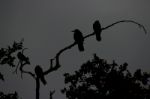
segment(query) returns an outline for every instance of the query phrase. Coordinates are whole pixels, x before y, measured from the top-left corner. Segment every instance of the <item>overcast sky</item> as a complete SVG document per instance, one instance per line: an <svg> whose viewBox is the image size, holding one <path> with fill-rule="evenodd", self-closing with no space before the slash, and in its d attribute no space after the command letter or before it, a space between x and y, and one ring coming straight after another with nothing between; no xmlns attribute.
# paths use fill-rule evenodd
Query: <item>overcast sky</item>
<svg viewBox="0 0 150 99"><path fill-rule="evenodd" d="M62 74L66 72L71 72L79 69L80 65L88 60L92 58L93 53L97 53L99 57L106 59L110 61L115 60L119 63L128 62L130 70L133 71L138 68L141 68L146 71L150 72L149 60L150 62L150 38L149 34L150 28L150 16L149 12L150 6L150 0L0 0L0 48L5 47L8 45L11 45L14 40L20 41L23 37L25 41L24 43L25 47L30 48L24 53L29 56L31 61L31 66L27 66L26 69L33 71L35 66L35 65L39 64L46 70L49 64L49 59L55 56L55 55L59 50L72 43L73 43L73 34L71 31L77 28L83 32L83 35L88 35L86 34L92 33L92 25L95 20L100 20L102 27L104 27L118 20L127 19L136 21L144 25L148 32L148 35L145 35L142 29L139 29L137 25L126 23L122 23L102 32L102 42L97 42L93 36L85 41L85 52L81 53L78 50L77 46L67 51L61 56L60 60L62 67L57 71L50 74L46 77L47 82L48 80L48 85L45 86L41 85L41 98L48 99L49 94L49 90L56 90L56 93L54 95L54 99L65 99L65 96L60 93L60 89L64 88L64 79ZM17 91L22 98L23 99L35 99L35 81L28 75L23 75L23 79L21 79L19 73L17 76L12 74L13 69L9 70L8 66L2 66L1 71L5 74L6 82L0 82L0 91L8 92L12 92Z"/></svg>

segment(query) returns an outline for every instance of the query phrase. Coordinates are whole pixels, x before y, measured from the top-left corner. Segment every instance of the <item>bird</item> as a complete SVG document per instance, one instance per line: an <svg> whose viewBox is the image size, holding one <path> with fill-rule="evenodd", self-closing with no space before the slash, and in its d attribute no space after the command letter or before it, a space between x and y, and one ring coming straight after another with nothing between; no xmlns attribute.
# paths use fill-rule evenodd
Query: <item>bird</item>
<svg viewBox="0 0 150 99"><path fill-rule="evenodd" d="M102 30L100 22L97 20L93 23L93 29L96 36L96 40L99 41L101 41L101 34Z"/></svg>
<svg viewBox="0 0 150 99"><path fill-rule="evenodd" d="M79 45L78 46L79 51L84 51L84 45L83 47L84 38L81 31L78 29L76 29L71 32L74 32L74 38L75 42Z"/></svg>
<svg viewBox="0 0 150 99"><path fill-rule="evenodd" d="M45 86L47 83L44 77L42 68L38 65L35 67L35 73L37 76Z"/></svg>

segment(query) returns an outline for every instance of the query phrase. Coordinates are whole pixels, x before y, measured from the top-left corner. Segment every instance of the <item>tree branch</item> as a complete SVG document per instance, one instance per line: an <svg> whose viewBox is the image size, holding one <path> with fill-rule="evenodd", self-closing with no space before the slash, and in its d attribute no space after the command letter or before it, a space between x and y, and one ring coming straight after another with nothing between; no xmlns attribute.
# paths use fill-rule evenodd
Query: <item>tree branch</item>
<svg viewBox="0 0 150 99"><path fill-rule="evenodd" d="M43 73L44 76L50 73L51 72L55 71L59 68L61 67L59 60L60 55L64 52L70 49L76 45L78 44L75 42L73 42L73 43L68 46L67 46L59 51L54 58L50 59L50 65L49 69L44 72ZM36 81L36 99L39 99L39 94L40 96L39 92L40 88L40 83L39 78L35 76L36 75L31 72L23 70L23 67L28 64L24 63L24 65L22 62L20 68L21 73L25 73L31 75ZM120 20L122 21L118 21L111 24L105 27L101 28L102 31L107 29L115 25L121 23L125 23L123 22L128 23L133 23L137 25L141 28L143 28L143 29L146 35L147 33L147 32L144 26L134 21L130 20ZM95 35L94 31L93 33L87 35L83 37L84 39L85 41L85 39ZM52 99L52 94L54 93L50 92L50 99ZM53 61L55 60L56 65L54 67L53 65Z"/></svg>
<svg viewBox="0 0 150 99"><path fill-rule="evenodd" d="M43 73L45 75L49 74L50 72L55 71L59 68L61 67L59 60L60 55L67 50L68 50L75 46L76 45L78 44L75 42L73 43L68 46L67 46L59 51L54 58L50 59L50 68ZM144 30L145 34L147 34L147 32L144 26L140 24L139 23L132 20L120 20L122 21L118 21L111 24L105 27L101 28L102 30L102 31L107 29L117 24L122 23L132 23L137 25ZM22 67L21 65L20 70L22 73L26 73L30 75L34 78L35 78L35 74L32 73L27 71L23 70L23 65ZM95 35L95 33L90 33L92 34L89 34L85 36L84 35L84 39L88 38ZM53 66L53 60L55 60L56 64L57 65Z"/></svg>
<svg viewBox="0 0 150 99"><path fill-rule="evenodd" d="M131 23L135 24L139 26L139 28L142 28L143 29L145 34L147 34L147 32L144 26L141 24L135 21L131 20L120 20L122 21L118 21L111 24L101 29L104 30L105 30L117 24L122 23Z"/></svg>
<svg viewBox="0 0 150 99"><path fill-rule="evenodd" d="M23 70L23 68L26 64L27 63L22 64L21 62L21 65L19 69L20 69L21 73L21 77L22 77L22 73L29 74L30 75L35 79L36 79L35 74L34 74L31 72Z"/></svg>
<svg viewBox="0 0 150 99"><path fill-rule="evenodd" d="M50 67L46 72L45 70L44 75L46 75L51 72L57 70L60 66L59 58L61 54L67 50L71 49L73 47L78 43L75 42L73 43L68 46L67 46L59 51L54 58L50 59L53 60L55 59L56 63L56 64L53 68L52 64L53 66L53 62L51 61ZM120 20L122 21L118 21L111 24L105 27L102 28L101 27L102 31L107 29L117 24L122 23L132 23L137 25L144 30L145 34L147 34L147 32L145 28L142 24L139 24L139 23L132 20ZM93 33L89 34L85 36L84 35L84 39L88 38L95 35L94 31Z"/></svg>

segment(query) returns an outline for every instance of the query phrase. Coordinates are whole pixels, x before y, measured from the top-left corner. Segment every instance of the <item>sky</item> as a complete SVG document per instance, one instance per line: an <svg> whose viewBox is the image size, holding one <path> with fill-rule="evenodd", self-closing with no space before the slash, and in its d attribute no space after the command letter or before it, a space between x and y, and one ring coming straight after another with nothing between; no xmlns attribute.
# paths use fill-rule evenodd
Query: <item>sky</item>
<svg viewBox="0 0 150 99"><path fill-rule="evenodd" d="M26 66L25 69L33 72L36 65L41 65L44 70L48 69L49 63L49 59L53 58L59 50L74 42L72 30L76 29L80 29L83 33L84 36L93 32L92 27L94 21L99 20L103 28L104 27L114 22L125 19L132 20L136 21L144 25L148 33L146 36L143 31L137 25L130 23L122 23L102 32L102 42L97 42L94 37L89 38L84 42L85 50L83 53L79 52L77 46L63 53L60 58L60 62L62 66L59 70L50 74L46 78L48 84L45 86L41 84L41 99L43 98L48 99L50 90L56 90L54 95L54 99L66 99L64 94L63 96L59 90L64 88L64 79L63 75L66 71L72 73L72 72L79 69L81 65L87 61L87 60L92 59L92 55L95 53L100 57L112 62L112 60L116 60L120 64L126 62L129 64L129 70L134 71L138 68L148 72L150 71L149 60L150 62L150 38L149 34L150 28L150 16L149 12L150 6L150 0L86 0L0 0L0 48L9 46L15 41L19 41L24 37L24 46L28 48L25 52L26 55L30 57L31 62L31 66ZM23 75L23 79L21 79L20 74L16 75L12 75L13 68L11 69L7 66L1 66L0 71L5 75L6 81L4 82L0 82L0 91L3 91L7 93L17 91L19 95L24 99L35 99L35 82L33 78L28 75Z"/></svg>

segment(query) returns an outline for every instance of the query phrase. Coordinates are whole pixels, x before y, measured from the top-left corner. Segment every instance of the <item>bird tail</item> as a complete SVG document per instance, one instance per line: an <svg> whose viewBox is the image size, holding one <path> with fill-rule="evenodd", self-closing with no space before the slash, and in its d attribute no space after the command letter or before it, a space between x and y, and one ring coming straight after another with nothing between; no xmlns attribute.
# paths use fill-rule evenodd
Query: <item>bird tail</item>
<svg viewBox="0 0 150 99"><path fill-rule="evenodd" d="M82 44L78 44L79 51L84 51L84 49L83 42Z"/></svg>
<svg viewBox="0 0 150 99"><path fill-rule="evenodd" d="M44 77L41 77L41 80L44 85L48 84L47 83Z"/></svg>
<svg viewBox="0 0 150 99"><path fill-rule="evenodd" d="M100 33L96 33L96 39L97 41L101 41L101 37Z"/></svg>

